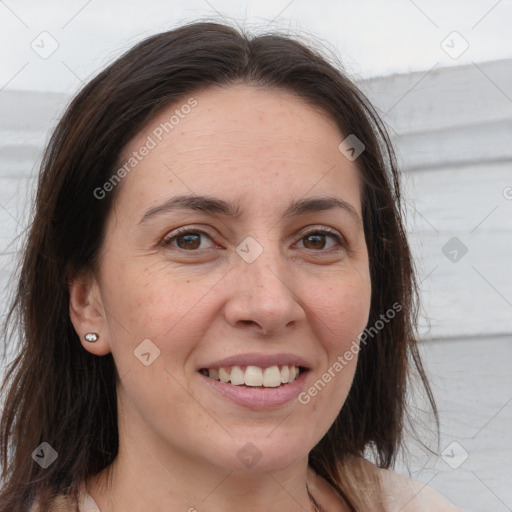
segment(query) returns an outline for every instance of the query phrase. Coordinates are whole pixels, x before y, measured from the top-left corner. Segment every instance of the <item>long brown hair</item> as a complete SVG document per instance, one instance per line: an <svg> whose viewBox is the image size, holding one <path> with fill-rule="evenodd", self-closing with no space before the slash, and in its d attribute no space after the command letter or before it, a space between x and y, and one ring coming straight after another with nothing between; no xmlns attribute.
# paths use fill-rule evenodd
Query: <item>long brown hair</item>
<svg viewBox="0 0 512 512"><path fill-rule="evenodd" d="M362 183L362 210L372 286L372 299L368 325L373 327L393 304L400 304L401 312L361 346L354 382L344 406L328 432L310 453L310 465L359 511L368 507L360 492L372 478L360 463L366 450L372 448L377 466L391 468L401 443L406 413L406 390L410 378L419 376L437 418L434 401L421 362L416 342L417 294L414 270L404 228L399 176L392 148L386 130L372 106L336 62L293 38L277 34L250 37L239 29L213 22L197 22L148 38L123 55L92 80L73 99L56 128L45 153L40 171L33 221L26 239L14 301L9 311L5 339L17 340L17 355L8 368L4 383L5 405L0 425L0 448L3 486L0 492L0 512L27 510L36 497L41 499L41 510L47 511L52 498L60 494L75 496L79 483L109 466L117 455L118 443L116 396L116 368L111 354L99 358L84 350L70 321L68 283L80 272L95 270L97 253L103 242L104 224L115 196L115 190L100 200L92 192L109 180L115 171L121 150L161 108L211 85L227 86L240 82L262 87L286 89L327 113L335 121L343 135L355 134L366 146L357 161ZM30 455L44 441L59 453L55 462L43 470Z"/></svg>

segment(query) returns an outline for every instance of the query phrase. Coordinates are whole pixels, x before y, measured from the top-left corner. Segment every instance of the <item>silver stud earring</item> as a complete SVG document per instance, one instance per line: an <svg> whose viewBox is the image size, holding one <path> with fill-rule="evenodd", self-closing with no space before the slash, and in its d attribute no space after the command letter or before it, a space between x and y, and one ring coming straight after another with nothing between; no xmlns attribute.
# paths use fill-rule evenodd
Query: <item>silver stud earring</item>
<svg viewBox="0 0 512 512"><path fill-rule="evenodd" d="M99 339L99 335L95 333L88 333L84 335L84 340L88 342L95 342Z"/></svg>

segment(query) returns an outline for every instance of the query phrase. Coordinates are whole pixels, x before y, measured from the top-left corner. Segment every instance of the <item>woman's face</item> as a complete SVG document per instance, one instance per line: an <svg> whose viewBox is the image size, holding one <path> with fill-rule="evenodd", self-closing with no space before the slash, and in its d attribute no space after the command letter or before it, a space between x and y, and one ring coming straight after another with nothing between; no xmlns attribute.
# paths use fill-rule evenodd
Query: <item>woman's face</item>
<svg viewBox="0 0 512 512"><path fill-rule="evenodd" d="M164 110L125 148L119 166L128 170L118 187L116 201L108 219L98 273L92 292L99 312L97 329L101 341L113 355L120 378L118 385L121 426L127 437L141 439L161 457L179 456L231 470L281 470L304 458L336 419L351 386L357 359L344 357L347 350L357 354L357 341L368 320L371 291L368 258L361 218L361 194L357 168L337 148L346 135L341 134L332 120L289 92L239 85L209 89ZM99 350L100 345L83 343L89 351ZM229 376L235 382L222 382Z"/></svg>

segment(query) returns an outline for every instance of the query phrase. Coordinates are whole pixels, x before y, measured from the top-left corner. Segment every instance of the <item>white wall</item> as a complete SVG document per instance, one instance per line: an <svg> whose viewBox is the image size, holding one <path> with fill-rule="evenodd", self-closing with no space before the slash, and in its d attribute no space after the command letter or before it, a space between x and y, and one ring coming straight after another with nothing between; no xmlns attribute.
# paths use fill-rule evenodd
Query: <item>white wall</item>
<svg viewBox="0 0 512 512"><path fill-rule="evenodd" d="M368 80L362 84L377 105L392 130L403 166L410 213L408 224L411 242L418 263L425 314L421 323L425 341L422 348L437 398L441 417L441 449L445 457L429 457L418 447L412 447L413 462L412 474L468 510L483 511L512 511L512 436L512 373L509 366L512 352L512 60L500 61ZM443 252L443 248L454 236L460 241ZM462 243L468 250L461 258Z"/></svg>

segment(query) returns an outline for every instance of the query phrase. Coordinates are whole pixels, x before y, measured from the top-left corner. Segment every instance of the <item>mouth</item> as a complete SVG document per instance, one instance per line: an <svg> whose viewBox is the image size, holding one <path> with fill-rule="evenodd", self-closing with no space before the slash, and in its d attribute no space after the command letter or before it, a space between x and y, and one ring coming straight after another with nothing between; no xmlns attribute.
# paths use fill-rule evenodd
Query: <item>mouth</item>
<svg viewBox="0 0 512 512"><path fill-rule="evenodd" d="M307 368L291 364L287 365L275 365L263 367L252 365L243 366L239 365L229 366L223 366L216 368L203 368L199 370L202 375L212 380L239 387L260 389L267 388L280 388L292 383L298 379L300 375L306 372Z"/></svg>
<svg viewBox="0 0 512 512"><path fill-rule="evenodd" d="M197 367L197 373L202 383L207 385L208 393L212 393L219 405L226 401L249 410L258 411L275 411L283 407L292 407L301 391L304 389L313 366L310 361L296 354L290 353L269 354L259 353L247 353L229 356L220 360L200 363Z"/></svg>

